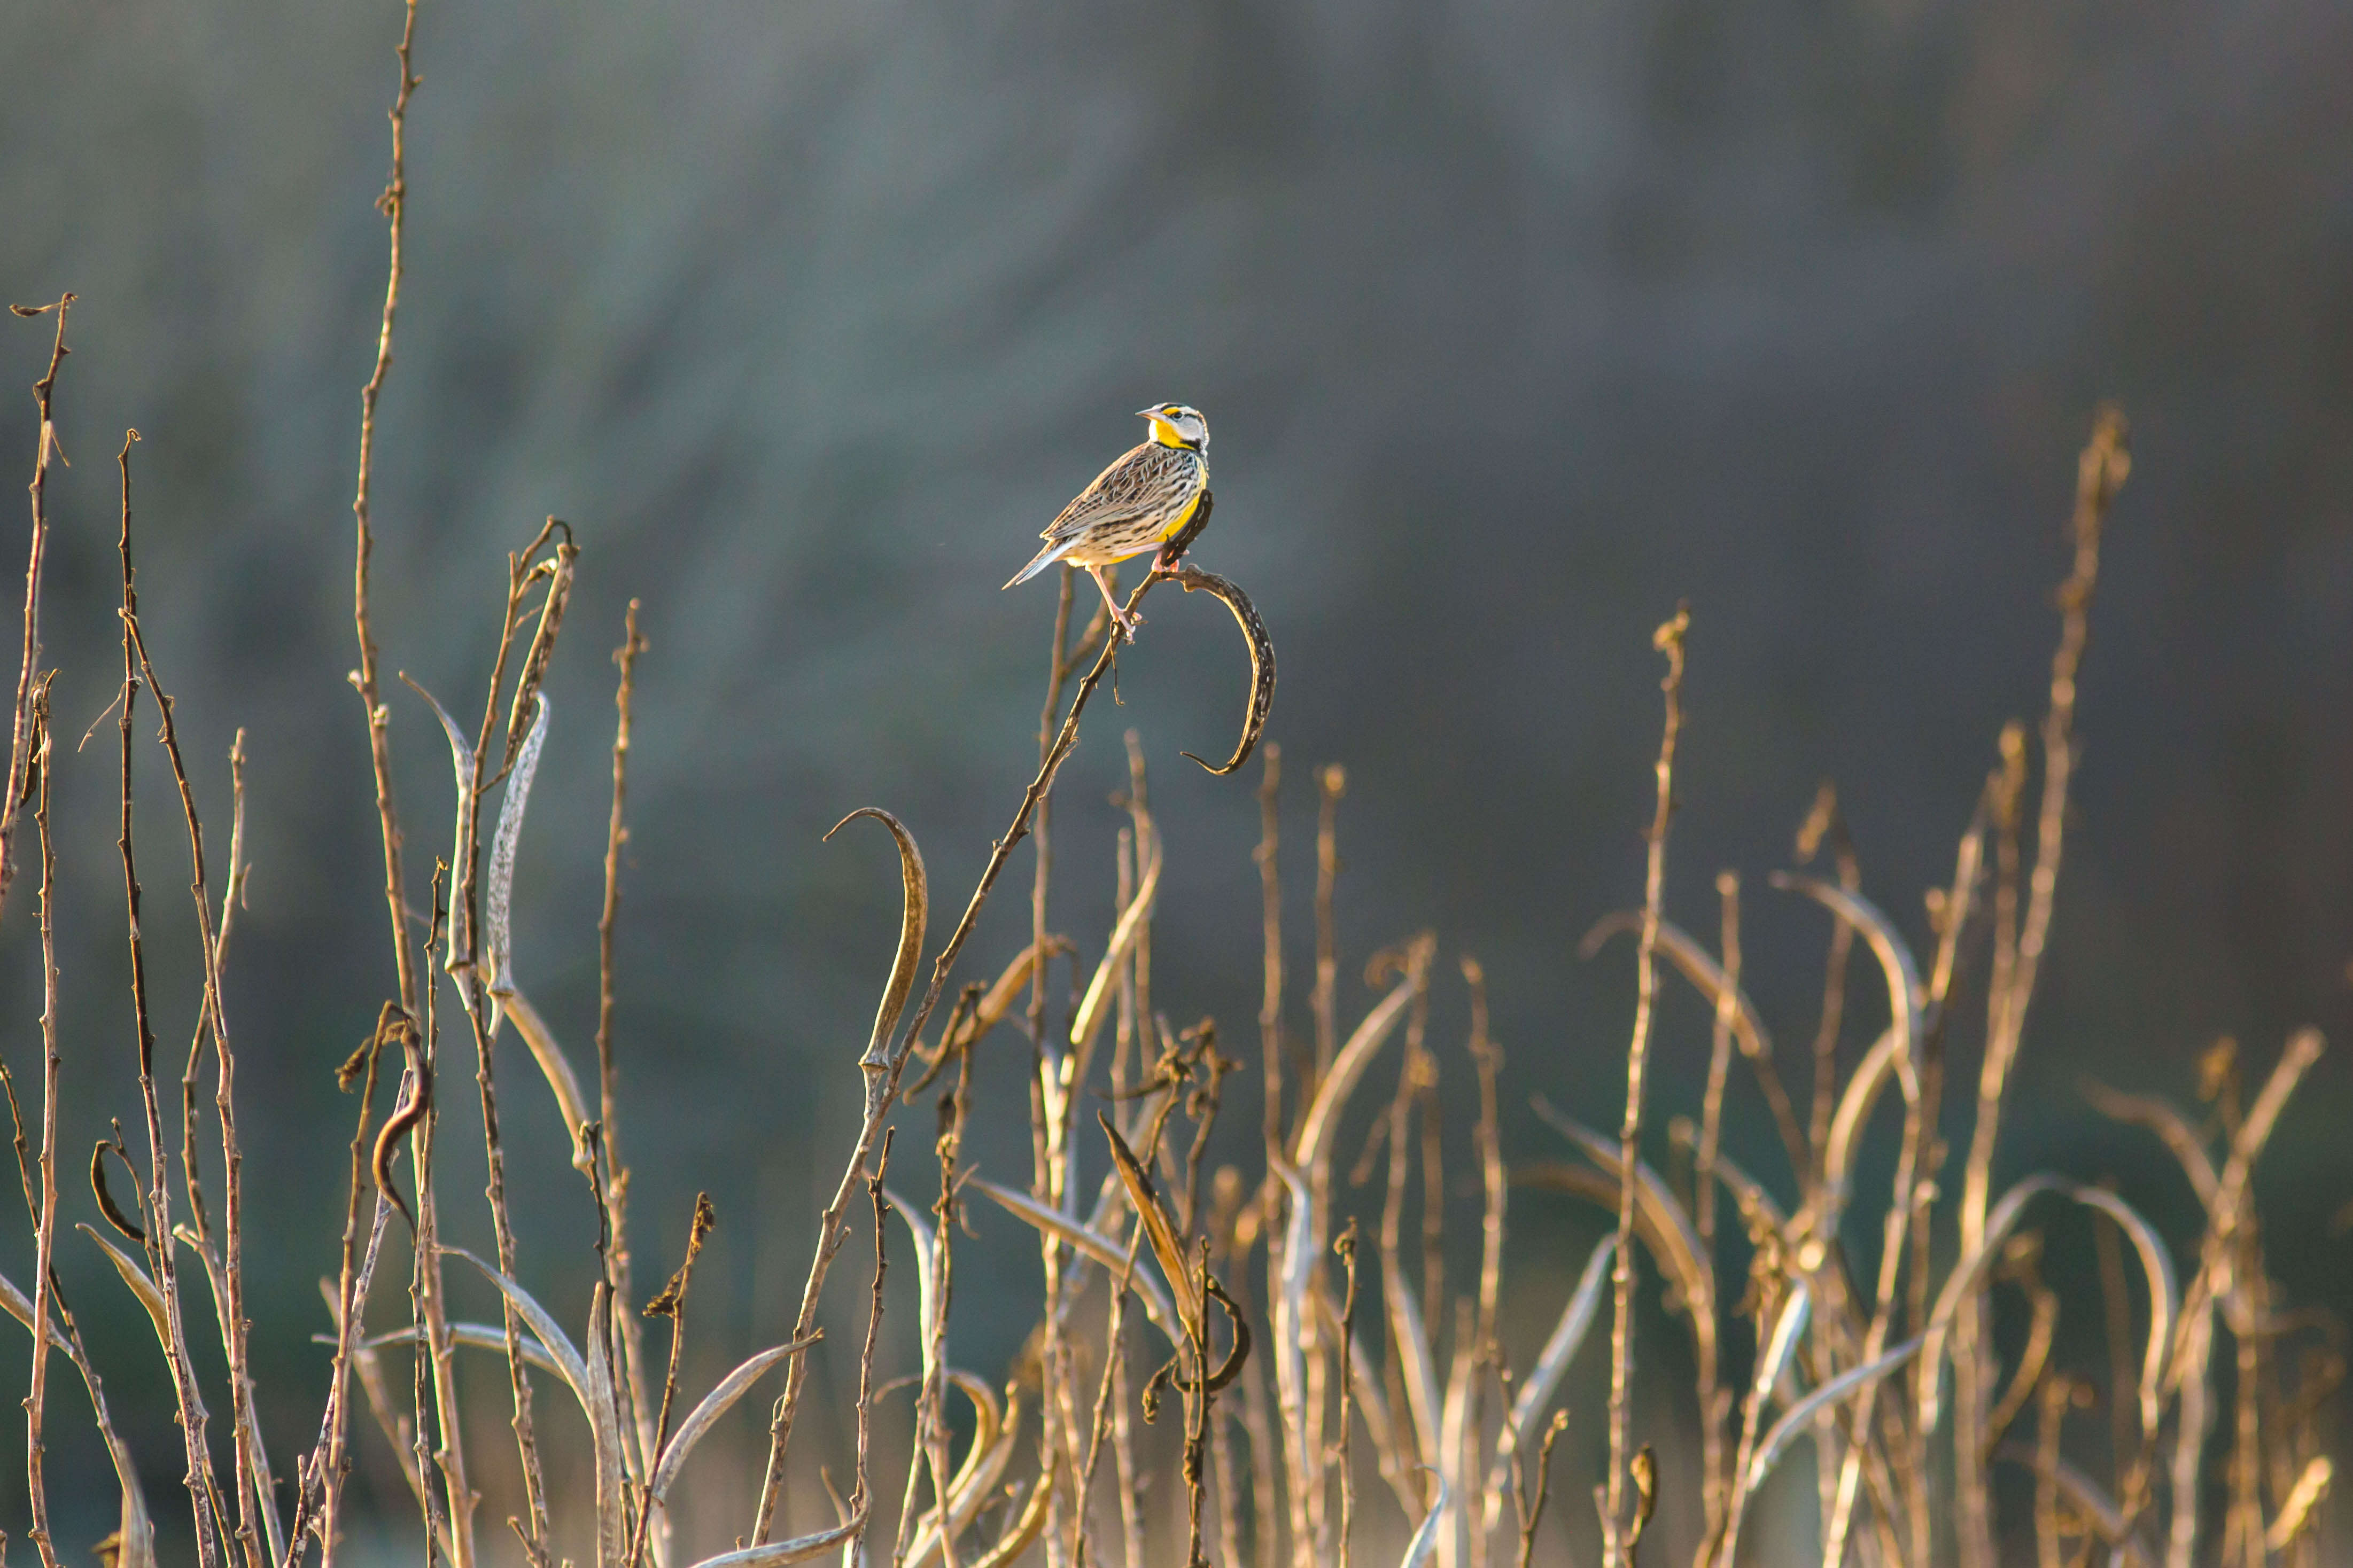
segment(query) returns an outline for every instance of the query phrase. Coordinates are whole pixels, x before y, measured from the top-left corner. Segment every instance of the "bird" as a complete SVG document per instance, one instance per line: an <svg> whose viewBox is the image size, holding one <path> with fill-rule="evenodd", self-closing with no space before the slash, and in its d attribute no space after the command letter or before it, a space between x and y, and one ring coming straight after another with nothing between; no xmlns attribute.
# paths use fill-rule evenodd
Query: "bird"
<svg viewBox="0 0 2353 1568"><path fill-rule="evenodd" d="M1114 597L1103 568L1157 548L1184 530L1201 503L1209 479L1206 450L1210 437L1204 416L1190 405L1166 402L1138 411L1137 416L1151 421L1149 437L1110 465L1069 504L1040 534L1047 545L1004 586L1010 589L1058 562L1085 568L1095 580L1119 633L1131 641L1141 618L1123 609Z"/></svg>

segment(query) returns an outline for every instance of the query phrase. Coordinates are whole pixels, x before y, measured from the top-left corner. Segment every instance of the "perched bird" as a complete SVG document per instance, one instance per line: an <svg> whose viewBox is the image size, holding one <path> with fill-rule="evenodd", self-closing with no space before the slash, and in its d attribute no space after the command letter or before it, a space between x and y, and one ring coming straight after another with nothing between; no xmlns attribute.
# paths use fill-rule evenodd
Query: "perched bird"
<svg viewBox="0 0 2353 1568"><path fill-rule="evenodd" d="M1170 403L1142 409L1138 416L1150 421L1150 437L1103 470L1041 533L1047 546L1005 586L1016 586L1059 561L1083 567L1093 576L1119 630L1132 638L1138 618L1125 612L1114 599L1103 568L1155 549L1183 530L1192 518L1208 484L1206 451L1209 437L1204 416L1191 406Z"/></svg>

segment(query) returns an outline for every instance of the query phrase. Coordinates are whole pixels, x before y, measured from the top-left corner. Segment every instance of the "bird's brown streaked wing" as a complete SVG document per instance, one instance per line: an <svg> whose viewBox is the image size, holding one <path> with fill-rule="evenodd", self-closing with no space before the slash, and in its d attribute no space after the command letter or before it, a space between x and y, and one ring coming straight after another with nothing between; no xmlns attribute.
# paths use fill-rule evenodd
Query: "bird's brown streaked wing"
<svg viewBox="0 0 2353 1568"><path fill-rule="evenodd" d="M1104 470L1039 535L1055 543L1103 526L1136 521L1152 514L1169 482L1168 465L1157 458L1164 449L1148 441L1129 451Z"/></svg>

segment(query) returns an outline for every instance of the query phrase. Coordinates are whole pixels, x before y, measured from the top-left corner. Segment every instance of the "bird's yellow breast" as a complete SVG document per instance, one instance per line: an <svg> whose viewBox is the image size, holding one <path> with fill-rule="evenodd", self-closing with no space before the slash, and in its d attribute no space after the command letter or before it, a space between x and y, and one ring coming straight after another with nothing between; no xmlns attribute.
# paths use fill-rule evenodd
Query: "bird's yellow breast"
<svg viewBox="0 0 2353 1568"><path fill-rule="evenodd" d="M1171 447L1181 447L1184 444L1181 436L1173 425L1165 420L1155 417L1150 421L1150 430L1153 437L1160 445Z"/></svg>
<svg viewBox="0 0 2353 1568"><path fill-rule="evenodd" d="M1164 528L1158 537L1163 541L1172 538L1188 525L1199 507L1201 491L1197 491L1191 499L1173 518L1169 524Z"/></svg>

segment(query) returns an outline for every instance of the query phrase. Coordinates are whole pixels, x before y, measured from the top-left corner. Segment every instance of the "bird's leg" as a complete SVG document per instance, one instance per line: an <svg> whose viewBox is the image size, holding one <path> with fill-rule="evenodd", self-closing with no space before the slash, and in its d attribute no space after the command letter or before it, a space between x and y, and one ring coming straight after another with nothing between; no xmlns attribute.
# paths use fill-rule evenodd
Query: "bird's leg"
<svg viewBox="0 0 2353 1568"><path fill-rule="evenodd" d="M1112 620L1126 641L1133 641L1136 628L1142 624L1141 617L1124 609L1114 595L1110 583L1103 566L1089 566L1088 570L1103 595Z"/></svg>

